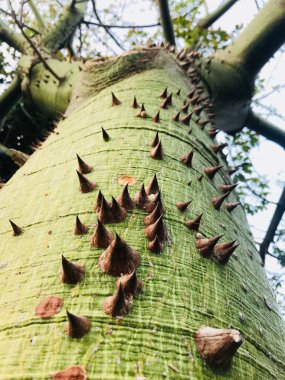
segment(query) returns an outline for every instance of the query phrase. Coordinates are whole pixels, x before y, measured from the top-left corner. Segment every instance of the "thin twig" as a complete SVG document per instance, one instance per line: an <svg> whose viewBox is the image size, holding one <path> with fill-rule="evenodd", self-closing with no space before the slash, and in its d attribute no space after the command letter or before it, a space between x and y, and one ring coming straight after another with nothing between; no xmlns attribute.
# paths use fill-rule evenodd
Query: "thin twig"
<svg viewBox="0 0 285 380"><path fill-rule="evenodd" d="M108 34L120 49L125 50L120 43L116 38L109 30L107 27L102 26L107 34ZM99 23L103 25L103 24L97 11L95 2L94 0L90 0L92 1L92 5L94 13L96 17L99 22Z"/></svg>
<svg viewBox="0 0 285 380"><path fill-rule="evenodd" d="M98 23L84 20L83 19L82 23L88 25L92 25L106 28L111 29L111 28L128 29L138 29L155 27L160 26L160 23L144 25L114 25Z"/></svg>

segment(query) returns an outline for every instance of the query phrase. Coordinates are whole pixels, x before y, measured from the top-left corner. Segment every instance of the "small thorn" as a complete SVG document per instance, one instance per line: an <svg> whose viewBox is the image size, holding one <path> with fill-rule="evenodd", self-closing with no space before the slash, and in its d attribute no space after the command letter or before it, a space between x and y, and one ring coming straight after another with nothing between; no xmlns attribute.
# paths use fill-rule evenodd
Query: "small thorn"
<svg viewBox="0 0 285 380"><path fill-rule="evenodd" d="M82 160L78 154L76 154L78 162L78 171L82 174L87 174L93 171L93 167L89 165Z"/></svg>
<svg viewBox="0 0 285 380"><path fill-rule="evenodd" d="M159 143L154 147L150 153L150 156L154 159L159 160L163 160L163 151L161 141L159 141Z"/></svg>
<svg viewBox="0 0 285 380"><path fill-rule="evenodd" d="M126 219L127 215L127 211L121 206L119 204L116 199L112 196L112 200L110 208L111 212L113 216L113 222L120 222Z"/></svg>
<svg viewBox="0 0 285 380"><path fill-rule="evenodd" d="M218 154L221 150L228 146L228 144L226 143L222 143L224 144L212 144L211 147L214 153Z"/></svg>
<svg viewBox="0 0 285 380"><path fill-rule="evenodd" d="M182 112L186 114L188 113L189 103L185 103L187 104L185 106L181 108L181 112Z"/></svg>
<svg viewBox="0 0 285 380"><path fill-rule="evenodd" d="M198 250L203 257L208 258L212 255L214 247L218 241L222 236L221 234L220 236L218 236L210 238L206 238L196 239L195 241L195 245Z"/></svg>
<svg viewBox="0 0 285 380"><path fill-rule="evenodd" d="M184 212L190 204L193 201L189 201L185 202L180 202L176 203L176 206L179 211Z"/></svg>
<svg viewBox="0 0 285 380"><path fill-rule="evenodd" d="M198 107L195 107L193 110L193 111L195 114L199 116L204 108L204 106L202 105Z"/></svg>
<svg viewBox="0 0 285 380"><path fill-rule="evenodd" d="M75 236L76 235L82 235L87 234L87 233L89 229L88 227L83 224L80 220L78 216L76 218L76 223L74 231Z"/></svg>
<svg viewBox="0 0 285 380"><path fill-rule="evenodd" d="M222 369L230 366L233 357L235 353L242 343L243 341L241 334L238 330L230 329L221 329L213 328L206 326L201 326L195 334L195 342L202 359L204 359L208 365Z"/></svg>
<svg viewBox="0 0 285 380"><path fill-rule="evenodd" d="M122 286L124 293L126 297L134 297L140 292L141 292L143 285L141 281L137 279L136 270L131 273L123 276L118 279L116 283L116 288L119 289L120 285Z"/></svg>
<svg viewBox="0 0 285 380"><path fill-rule="evenodd" d="M179 121L180 112L177 112L176 116L175 114L173 118L172 116L172 120L176 122L180 122Z"/></svg>
<svg viewBox="0 0 285 380"><path fill-rule="evenodd" d="M85 273L84 267L78 264L68 261L62 254L62 266L61 281L66 284L76 284L82 281L83 278Z"/></svg>
<svg viewBox="0 0 285 380"><path fill-rule="evenodd" d="M170 95L166 98L168 106L172 106L173 102L172 104L172 93L170 93Z"/></svg>
<svg viewBox="0 0 285 380"><path fill-rule="evenodd" d="M134 96L133 102L131 107L135 109L139 108L139 105L137 101L136 96Z"/></svg>
<svg viewBox="0 0 285 380"><path fill-rule="evenodd" d="M158 237L161 242L165 241L167 239L167 235L163 220L163 213L157 220L156 222L150 225L145 228L145 233L146 237L150 240L154 240L156 236Z"/></svg>
<svg viewBox="0 0 285 380"><path fill-rule="evenodd" d="M157 145L159 142L159 135L157 131L156 134L154 138L150 144L151 148L152 147L158 146Z"/></svg>
<svg viewBox="0 0 285 380"><path fill-rule="evenodd" d="M223 184L219 186L219 187L223 194L224 193L225 193L229 191L230 192L236 188L238 184L239 183L236 183L232 184Z"/></svg>
<svg viewBox="0 0 285 380"><path fill-rule="evenodd" d="M97 184L90 181L82 174L78 171L76 170L78 176L80 187L80 191L83 193L87 193L92 191L96 188Z"/></svg>
<svg viewBox="0 0 285 380"><path fill-rule="evenodd" d="M13 230L13 234L14 236L18 236L22 234L25 231L22 228L17 225L11 220L9 220L10 223Z"/></svg>
<svg viewBox="0 0 285 380"><path fill-rule="evenodd" d="M228 175L230 176L237 172L238 170L238 168L234 168L230 167L226 170Z"/></svg>
<svg viewBox="0 0 285 380"><path fill-rule="evenodd" d="M189 99L189 101L193 107L194 106L196 105L199 98L199 95L197 95Z"/></svg>
<svg viewBox="0 0 285 380"><path fill-rule="evenodd" d="M148 118L148 115L145 109L144 104L142 104L141 108L137 115L135 116L143 118Z"/></svg>
<svg viewBox="0 0 285 380"><path fill-rule="evenodd" d="M180 161L186 165L186 166L190 168L192 167L192 163L193 155L194 154L193 150L189 152L190 153L184 154L184 155L180 157Z"/></svg>
<svg viewBox="0 0 285 380"><path fill-rule="evenodd" d="M217 197L213 197L211 200L212 205L213 205L216 210L220 210L220 208L224 200L229 196L230 192L229 190L228 192L227 192L222 195Z"/></svg>
<svg viewBox="0 0 285 380"><path fill-rule="evenodd" d="M188 98L192 98L196 90L195 88L191 90L187 95Z"/></svg>
<svg viewBox="0 0 285 380"><path fill-rule="evenodd" d="M128 189L128 184L126 184L122 192L117 199L118 204L122 207L128 210L130 210L134 208L134 203L131 197L130 196Z"/></svg>
<svg viewBox="0 0 285 380"><path fill-rule="evenodd" d="M167 94L167 86L161 94L160 93L160 98L165 99L166 99L168 95Z"/></svg>
<svg viewBox="0 0 285 380"><path fill-rule="evenodd" d="M200 182L202 182L203 178L204 178L203 175L201 175L196 179Z"/></svg>
<svg viewBox="0 0 285 380"><path fill-rule="evenodd" d="M197 231L196 232L199 230L200 224L203 214L203 213L201 214L195 218L191 220L187 220L185 223L185 224L187 227L189 229L193 231Z"/></svg>
<svg viewBox="0 0 285 380"><path fill-rule="evenodd" d="M147 245L148 250L154 253L158 253L162 252L163 248L163 244L159 241L158 236L156 235L153 241L149 242Z"/></svg>
<svg viewBox="0 0 285 380"><path fill-rule="evenodd" d="M101 207L102 199L103 196L101 191L100 189L97 197L96 204L94 208L95 213L96 211L99 212Z"/></svg>
<svg viewBox="0 0 285 380"><path fill-rule="evenodd" d="M232 203L225 203L224 206L229 212L232 212L238 205L242 205L241 204L240 202L234 202Z"/></svg>
<svg viewBox="0 0 285 380"><path fill-rule="evenodd" d="M192 63L193 62L186 60L188 61L183 61L179 63L179 66L183 69L187 71L191 65Z"/></svg>
<svg viewBox="0 0 285 380"><path fill-rule="evenodd" d="M168 103L168 98L167 98L160 104L160 108L163 109L168 109L169 104Z"/></svg>
<svg viewBox="0 0 285 380"><path fill-rule="evenodd" d="M220 131L214 128L209 128L207 132L207 134L208 134L210 138L214 139L219 132Z"/></svg>
<svg viewBox="0 0 285 380"><path fill-rule="evenodd" d="M181 92L181 89L178 89L176 93L177 96L180 96Z"/></svg>
<svg viewBox="0 0 285 380"><path fill-rule="evenodd" d="M192 112L191 112L188 114L180 120L184 125L189 126L192 115Z"/></svg>
<svg viewBox="0 0 285 380"><path fill-rule="evenodd" d="M158 123L160 122L160 111L157 112L157 113L152 119L153 122Z"/></svg>
<svg viewBox="0 0 285 380"><path fill-rule="evenodd" d="M191 186L192 182L193 181L190 181L186 184L189 186Z"/></svg>
<svg viewBox="0 0 285 380"><path fill-rule="evenodd" d="M103 304L103 309L106 314L115 317L120 316L120 317L125 315L129 312L130 306L125 297L125 294L121 283L115 293L111 296L105 299L104 303Z"/></svg>
<svg viewBox="0 0 285 380"><path fill-rule="evenodd" d="M211 121L208 119L204 120L200 120L198 123L198 124L202 130L206 127L205 126Z"/></svg>
<svg viewBox="0 0 285 380"><path fill-rule="evenodd" d="M157 202L156 206L155 207L151 213L144 218L144 224L146 225L150 225L156 222L159 218L163 212L163 208L160 202Z"/></svg>
<svg viewBox="0 0 285 380"><path fill-rule="evenodd" d="M108 141L110 140L110 136L109 135L103 127L101 127L102 132L103 140L107 142Z"/></svg>
<svg viewBox="0 0 285 380"><path fill-rule="evenodd" d="M109 275L118 276L122 274L128 274L134 271L138 266L140 261L140 257L138 253L134 250L123 240L116 234L115 238L101 255L99 259L99 265L102 271L109 274Z"/></svg>
<svg viewBox="0 0 285 380"><path fill-rule="evenodd" d="M207 178L213 179L215 175L223 166L224 165L220 165L219 166L209 167L205 167L204 169L204 173L209 177Z"/></svg>
<svg viewBox="0 0 285 380"><path fill-rule="evenodd" d="M139 208L144 208L144 207L148 201L148 200L144 184L143 184L139 192L135 194L135 201Z"/></svg>
<svg viewBox="0 0 285 380"><path fill-rule="evenodd" d="M148 195L158 193L160 191L157 178L156 174L155 174L151 181L146 190L146 194Z"/></svg>
<svg viewBox="0 0 285 380"><path fill-rule="evenodd" d="M104 196L102 194L101 206L97 216L100 221L104 224L113 223L114 220L112 211Z"/></svg>
<svg viewBox="0 0 285 380"><path fill-rule="evenodd" d="M90 237L90 242L92 247L101 248L107 248L111 243L113 239L113 237L111 234L100 221L98 218L97 223L97 224L94 229L93 233Z"/></svg>
<svg viewBox="0 0 285 380"><path fill-rule="evenodd" d="M73 314L72 314L66 310L66 312L68 319L68 324L66 328L67 334L69 336L77 339L81 338L89 332L91 327L91 324L88 318L83 316L77 316Z"/></svg>
<svg viewBox="0 0 285 380"><path fill-rule="evenodd" d="M121 101L115 96L113 92L112 93L112 106L117 106L121 104Z"/></svg>
<svg viewBox="0 0 285 380"><path fill-rule="evenodd" d="M216 244L216 247L215 245L213 256L216 261L222 264L226 264L229 260L231 256L238 246L238 244L236 245L234 245L235 241L236 240L226 243Z"/></svg>

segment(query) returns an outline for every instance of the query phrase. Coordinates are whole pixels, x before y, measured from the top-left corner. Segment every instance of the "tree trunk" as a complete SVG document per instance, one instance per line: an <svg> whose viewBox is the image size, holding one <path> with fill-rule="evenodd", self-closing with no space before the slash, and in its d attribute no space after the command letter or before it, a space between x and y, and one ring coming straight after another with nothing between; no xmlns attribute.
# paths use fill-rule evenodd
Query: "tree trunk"
<svg viewBox="0 0 285 380"><path fill-rule="evenodd" d="M219 212L211 203L211 198L220 195L219 185L231 182L225 170L221 169L211 181L204 173L204 168L227 163L211 151L212 139L196 124L194 115L190 127L170 119L181 109L186 95L193 87L189 79L167 51L155 48L135 51L107 62L94 62L86 66L81 78L81 83L74 92L67 116L43 145L1 190L1 233L0 270L1 279L0 358L0 379L46 379L69 366L78 365L84 367L89 379L253 379L281 379L285 377L284 356L284 326L264 272L242 209L238 207L230 213L222 206ZM155 173L157 175L165 211L164 216L168 237L161 255L148 252L143 220L146 213L136 208L130 212L124 222L108 225L108 229L119 234L142 258L136 274L144 283L143 292L133 300L130 312L122 319L108 317L101 308L105 298L114 293L116 278L103 273L98 266L98 259L103 250L91 248L89 238L97 221L94 209L99 188L108 200L122 192L122 183L128 178L131 197L138 192L142 184L148 185ZM244 339L228 370L216 369L204 364L194 343L194 334L201 325L222 328L232 327L240 331ZM201 256L195 246L195 234L186 228L184 220L193 218L203 212L200 233L207 237L223 235L219 242L236 241L240 245L227 264L223 265ZM72 261L85 266L85 277L80 284L73 286L60 282L61 255ZM87 316L92 324L90 332L80 340L68 337L65 331L67 320L66 309L73 314ZM86 194L80 193L76 171L76 153L94 167L94 171L86 176L97 183L97 189ZM63 299L63 308L48 320L35 316L35 309L39 302L47 296L57 296ZM150 143L158 130L164 152L163 161L150 158ZM135 117L140 110L131 108L134 94L140 104L144 103L147 114L153 116L160 110L161 123L154 123L150 117ZM73 235L76 215L90 228L88 234L80 236ZM173 95L173 105L166 109L159 108L163 100L159 96L166 86ZM192 168L186 167L179 158L193 149L194 153ZM12 236L9 218L25 231L19 236ZM178 211L175 203L192 200L186 212ZM111 107L111 91L121 100L121 105ZM109 141L103 141L101 127L110 135ZM231 192L227 202L238 202L237 196ZM181 87L181 95L174 95ZM207 118L203 110L201 119Z"/></svg>

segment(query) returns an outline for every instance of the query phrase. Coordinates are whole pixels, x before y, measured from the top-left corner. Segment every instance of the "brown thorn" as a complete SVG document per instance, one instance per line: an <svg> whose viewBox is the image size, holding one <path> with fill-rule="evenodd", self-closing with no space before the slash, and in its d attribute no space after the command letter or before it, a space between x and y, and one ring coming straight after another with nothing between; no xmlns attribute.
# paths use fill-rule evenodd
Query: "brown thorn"
<svg viewBox="0 0 285 380"><path fill-rule="evenodd" d="M180 202L176 203L176 206L179 211L184 212L190 204L193 201L189 201L185 202Z"/></svg>
<svg viewBox="0 0 285 380"><path fill-rule="evenodd" d="M166 99L167 97L167 87L166 87L163 92L159 95L161 97L159 98Z"/></svg>
<svg viewBox="0 0 285 380"><path fill-rule="evenodd" d="M152 121L158 123L160 122L160 111L158 111L156 115L152 118Z"/></svg>
<svg viewBox="0 0 285 380"><path fill-rule="evenodd" d="M193 110L193 111L195 114L199 116L202 111L204 108L204 106L202 105L198 107L195 107Z"/></svg>
<svg viewBox="0 0 285 380"><path fill-rule="evenodd" d="M199 230L200 224L203 214L203 213L201 214L195 218L191 220L187 220L185 223L185 224L187 227L189 229L193 231L197 231L196 232Z"/></svg>
<svg viewBox="0 0 285 380"><path fill-rule="evenodd" d="M123 240L116 234L115 238L110 244L106 250L102 253L99 259L99 265L102 271L111 275L115 276L119 276L122 274L128 274L135 270L139 264L140 260L139 254L134 250Z"/></svg>
<svg viewBox="0 0 285 380"><path fill-rule="evenodd" d="M215 209L218 210L219 210L224 200L229 196L230 192L230 191L227 192L223 194L223 195L211 198L211 202Z"/></svg>
<svg viewBox="0 0 285 380"><path fill-rule="evenodd" d="M158 253L162 252L163 248L163 244L159 241L157 234L154 239L155 240L153 240L147 244L147 249L152 252L154 253Z"/></svg>
<svg viewBox="0 0 285 380"><path fill-rule="evenodd" d="M103 196L101 191L100 189L97 197L96 204L94 208L95 213L97 211L99 212L101 207L102 199Z"/></svg>
<svg viewBox="0 0 285 380"><path fill-rule="evenodd" d="M148 200L144 184L142 184L142 186L139 192L135 194L135 201L138 207L140 208L144 208L144 207L148 201Z"/></svg>
<svg viewBox="0 0 285 380"><path fill-rule="evenodd" d="M180 112L176 112L178 113L172 117L172 120L176 122L180 122L179 121Z"/></svg>
<svg viewBox="0 0 285 380"><path fill-rule="evenodd" d="M180 120L184 125L189 126L190 121L192 116L192 112L191 112L188 114Z"/></svg>
<svg viewBox="0 0 285 380"><path fill-rule="evenodd" d="M242 205L241 204L240 202L234 202L232 203L225 203L224 206L229 212L232 212L238 205Z"/></svg>
<svg viewBox="0 0 285 380"><path fill-rule="evenodd" d="M173 102L172 104L172 93L170 93L170 95L166 98L168 105L168 106L172 106Z"/></svg>
<svg viewBox="0 0 285 380"><path fill-rule="evenodd" d="M163 208L161 203L159 202L158 201L155 207L151 213L144 218L144 224L146 225L150 225L156 222L159 218L163 212Z"/></svg>
<svg viewBox="0 0 285 380"><path fill-rule="evenodd" d="M167 98L160 104L160 108L164 109L168 109L169 104L168 103L168 98Z"/></svg>
<svg viewBox="0 0 285 380"><path fill-rule="evenodd" d="M151 240L155 239L156 235L157 235L160 241L162 242L167 239L167 235L163 220L163 213L157 220L156 222L150 225L145 228L145 234L148 239Z"/></svg>
<svg viewBox="0 0 285 380"><path fill-rule="evenodd" d="M103 140L107 142L108 141L110 140L110 136L109 135L103 127L101 127L102 132Z"/></svg>
<svg viewBox="0 0 285 380"><path fill-rule="evenodd" d="M233 190L237 187L238 183L233 183L235 184L223 184L219 186L219 187L223 194L224 193L225 193L229 191L231 192Z"/></svg>
<svg viewBox="0 0 285 380"><path fill-rule="evenodd" d="M116 288L119 289L120 285L122 286L124 293L126 297L134 297L140 292L141 292L143 285L141 281L137 279L136 271L133 271L132 273L122 276L117 280L116 284Z"/></svg>
<svg viewBox="0 0 285 380"><path fill-rule="evenodd" d="M76 235L82 235L87 234L87 233L89 229L88 227L83 224L80 220L78 216L76 216L76 223L74 231L75 236Z"/></svg>
<svg viewBox="0 0 285 380"><path fill-rule="evenodd" d="M117 197L117 201L121 207L126 208L124 209L130 210L134 208L134 203L129 193L128 188L128 183L127 183L124 188L120 195Z"/></svg>
<svg viewBox="0 0 285 380"><path fill-rule="evenodd" d="M97 216L100 221L104 224L113 223L114 219L113 216L113 212L112 214L110 206L108 203L103 195L102 194L101 206Z"/></svg>
<svg viewBox="0 0 285 380"><path fill-rule="evenodd" d="M78 171L76 170L78 176L80 188L80 191L83 193L87 193L92 191L96 188L97 184L92 182L88 179L82 174Z"/></svg>
<svg viewBox="0 0 285 380"><path fill-rule="evenodd" d="M62 254L62 264L61 281L66 284L76 284L82 281L83 278L85 273L84 267L78 264L68 261Z"/></svg>
<svg viewBox="0 0 285 380"><path fill-rule="evenodd" d="M121 104L121 101L115 96L113 92L111 93L112 95L112 106L117 106Z"/></svg>
<svg viewBox="0 0 285 380"><path fill-rule="evenodd" d="M189 152L190 153L184 154L184 155L180 157L180 161L186 165L186 166L190 168L192 167L192 163L193 155L194 154L193 150Z"/></svg>
<svg viewBox="0 0 285 380"><path fill-rule="evenodd" d="M207 134L208 134L210 138L214 139L219 132L220 131L214 128L209 128L207 132Z"/></svg>
<svg viewBox="0 0 285 380"><path fill-rule="evenodd" d="M230 329L221 329L213 328L206 326L201 326L195 334L195 342L202 359L204 359L208 365L222 369L224 368L228 368L231 363L233 357L235 353L242 343L243 341L241 334L238 330Z"/></svg>
<svg viewBox="0 0 285 380"><path fill-rule="evenodd" d="M150 145L151 147L155 147L159 142L159 135L157 131L156 134L154 138L151 142Z"/></svg>
<svg viewBox="0 0 285 380"><path fill-rule="evenodd" d="M208 258L212 255L214 247L218 241L222 236L223 235L221 235L210 238L195 239L195 245L198 250L203 257Z"/></svg>
<svg viewBox="0 0 285 380"><path fill-rule="evenodd" d="M156 174L155 174L150 183L146 189L146 193L147 195L154 194L160 191L157 178Z"/></svg>
<svg viewBox="0 0 285 380"><path fill-rule="evenodd" d="M187 104L185 106L181 108L181 112L182 112L186 114L188 113L189 103L185 103Z"/></svg>
<svg viewBox="0 0 285 380"><path fill-rule="evenodd" d="M205 167L204 169L204 173L209 177L207 178L213 179L215 175L223 166L224 165L220 165L219 166L209 167Z"/></svg>
<svg viewBox="0 0 285 380"><path fill-rule="evenodd" d="M162 145L160 140L159 143L154 147L150 153L150 156L154 159L159 160L163 160L163 150Z"/></svg>
<svg viewBox="0 0 285 380"><path fill-rule="evenodd" d="M133 102L131 106L131 107L135 109L139 108L139 105L137 101L136 96L134 96Z"/></svg>
<svg viewBox="0 0 285 380"><path fill-rule="evenodd" d="M119 316L121 317L125 315L129 312L130 306L127 300L126 300L122 284L121 285L120 283L118 288L113 295L105 299L105 300L103 304L103 309L106 314L109 315L116 317Z"/></svg>
<svg viewBox="0 0 285 380"><path fill-rule="evenodd" d="M223 143L221 144L212 144L211 147L214 153L218 154L221 150L228 146L228 144L227 143Z"/></svg>
<svg viewBox="0 0 285 380"><path fill-rule="evenodd" d="M9 221L13 230L13 234L14 236L18 236L22 234L24 231L23 229L16 224L11 220L9 218Z"/></svg>
<svg viewBox="0 0 285 380"><path fill-rule="evenodd" d="M81 338L89 332L91 327L91 324L88 318L83 316L77 316L73 314L72 314L66 310L66 312L68 319L68 323L66 329L68 337L69 336L77 339Z"/></svg>
<svg viewBox="0 0 285 380"><path fill-rule="evenodd" d="M198 123L199 127L203 130L205 127L210 121L211 120L208 119L204 120L200 120Z"/></svg>
<svg viewBox="0 0 285 380"><path fill-rule="evenodd" d="M234 168L230 167L226 170L228 175L230 176L238 171L238 168Z"/></svg>
<svg viewBox="0 0 285 380"><path fill-rule="evenodd" d="M89 165L83 161L81 157L77 154L76 154L78 162L78 171L82 174L87 174L91 172L92 172L93 168L93 166Z"/></svg>
<svg viewBox="0 0 285 380"><path fill-rule="evenodd" d="M97 224L94 229L93 233L90 237L90 242L92 247L101 248L107 248L113 240L113 236L112 235L100 221L98 218L97 223Z"/></svg>
<svg viewBox="0 0 285 380"><path fill-rule="evenodd" d="M195 88L191 90L187 95L188 98L192 98L196 90Z"/></svg>
<svg viewBox="0 0 285 380"><path fill-rule="evenodd" d="M216 261L222 264L226 264L229 260L232 254L236 249L238 247L238 243L237 245L234 245L236 240L235 240L226 243L216 244L216 247L215 245L213 256Z"/></svg>
<svg viewBox="0 0 285 380"><path fill-rule="evenodd" d="M179 96L180 96L181 90L181 88L177 90L176 95Z"/></svg>
<svg viewBox="0 0 285 380"><path fill-rule="evenodd" d="M121 206L119 204L116 199L112 196L112 200L110 208L111 212L113 216L113 222L120 222L126 219L127 215L127 211Z"/></svg>

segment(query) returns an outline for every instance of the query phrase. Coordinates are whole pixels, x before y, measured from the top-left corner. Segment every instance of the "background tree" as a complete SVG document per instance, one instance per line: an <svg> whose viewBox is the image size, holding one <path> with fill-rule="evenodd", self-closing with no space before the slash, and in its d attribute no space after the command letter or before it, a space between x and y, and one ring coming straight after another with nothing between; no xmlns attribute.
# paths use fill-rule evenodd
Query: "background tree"
<svg viewBox="0 0 285 380"><path fill-rule="evenodd" d="M229 214L226 210L218 211L222 198L217 198L217 186L230 179L222 170L210 181L215 166L220 162L226 163L223 156L216 156L209 147L212 140L204 132L207 117L220 126L234 125L235 130L243 125L249 112L248 104L253 92L254 77L261 66L274 52L283 41L266 46L269 30L271 42L284 26L284 18L280 11L282 3L271 2L255 22L260 28L259 39L254 39L250 28L224 53L219 52L212 60L202 58L199 53L180 52L176 60L167 49L152 47L136 50L116 59L98 59L83 66L81 61L67 61L56 55L59 49L67 46L71 54L70 40L82 18L87 2L71 2L53 28L44 29L40 36L30 36L25 32L20 13L11 8L11 14L23 35L13 33L3 26L2 30L5 40L22 52L14 81L2 98L11 106L23 92L26 102L51 118L65 112L64 120L59 125L55 133L1 191L3 218L24 219L24 232L12 223L16 236L12 240L6 227L2 230L4 250L9 249L14 259L2 261L3 277L7 283L8 296L4 296L3 341L13 346L13 354L3 353L3 378L11 376L38 378L72 364L84 364L89 377L162 376L170 377L172 371L182 378L190 373L208 378L218 377L223 373L222 364L216 373L209 367L203 369L192 336L202 323L217 327L235 326L246 336L246 349L241 348L232 368L227 373L228 378L237 378L242 372L262 377L280 377L285 372L281 361L284 330L246 226L241 209ZM73 219L78 213L88 225L94 224L94 193L79 196L73 182L74 155L80 151L96 163L96 180L106 196L117 194L122 183L134 184L138 192L140 184L158 172L167 229L167 239L162 256L147 254L141 211L133 211L126 221L116 227L130 245L142 254L142 263L137 273L146 282L143 295L133 302L133 311L124 320L107 320L101 309L102 300L114 289L114 279L102 274L97 267L98 249L91 257L88 237L72 237ZM61 335L66 318L63 311L44 325L33 314L37 296L57 295L64 299L64 304L87 316L92 322L92 331L79 343ZM224 267L219 262L219 252L226 246L215 246L214 255L219 265L198 255L212 255L209 246L202 248L203 241L186 229L180 211L186 206L175 202L186 201L190 196L192 200L187 219L203 211L200 233L207 237L220 233L225 233L225 241L239 239L241 254ZM86 275L83 283L76 288L54 282L60 252L85 262ZM164 160L151 160L148 146L141 147L142 141L148 142L157 129L162 137L163 153L159 144L151 155ZM189 135L190 114L183 119L177 114L186 95L194 114ZM159 242L149 228L145 231L159 251L166 236L160 221ZM161 101L158 95L166 86L176 91L172 106L170 98ZM134 94L140 103L145 99L146 110L134 111L129 107ZM46 350L47 332L54 320L58 325L51 337L52 347ZM151 194L145 207L149 211L160 199ZM68 313L69 323L68 334L74 337L75 321ZM189 153L190 146L194 152L182 159L186 165L180 162L176 152ZM210 101L200 80L201 75L212 93ZM258 53L261 59L254 67L250 58ZM151 121L148 115L154 115L161 106L160 124L157 116ZM87 332L90 326L81 320L80 328ZM82 190L91 185L80 177ZM40 277L36 272L44 266L47 272ZM8 274L16 272L19 277L20 284ZM273 16L263 24L264 13ZM28 201L35 186L37 195ZM78 223L76 233L86 229ZM102 201L99 218L104 219ZM101 137L101 123L107 132ZM197 220L187 225L197 228ZM91 363L96 353L97 367ZM147 192L154 193L158 189L150 187ZM111 102L110 91L117 94ZM136 202L141 206L142 192ZM124 219L126 215L122 210L119 219ZM19 355L21 351L21 368L19 373ZM63 259L63 270L69 265ZM15 323L19 330L9 329ZM244 82L244 72L250 74ZM231 195L230 200L235 201L237 196ZM21 301L15 304L20 292ZM112 341L105 338L114 334ZM43 251L43 260L37 253ZM213 114L211 101L215 101ZM45 23L38 20L42 29ZM239 51L239 45L247 48ZM264 331L269 332L265 340Z"/></svg>

